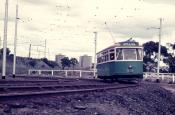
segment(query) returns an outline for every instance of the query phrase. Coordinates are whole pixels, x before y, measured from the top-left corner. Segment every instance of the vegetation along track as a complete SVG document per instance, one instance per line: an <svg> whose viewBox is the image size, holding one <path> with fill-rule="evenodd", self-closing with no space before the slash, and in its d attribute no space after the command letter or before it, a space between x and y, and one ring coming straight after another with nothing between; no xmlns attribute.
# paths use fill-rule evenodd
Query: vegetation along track
<svg viewBox="0 0 175 115"><path fill-rule="evenodd" d="M10 98L34 96L52 95L54 94L61 95L67 94L80 93L86 92L99 91L114 89L119 89L135 87L140 86L137 84L109 84L105 85L99 84L101 85L93 84L82 84L80 85L52 85L34 86L18 86L12 87L14 86L8 86L0 87L0 100L4 98Z"/></svg>

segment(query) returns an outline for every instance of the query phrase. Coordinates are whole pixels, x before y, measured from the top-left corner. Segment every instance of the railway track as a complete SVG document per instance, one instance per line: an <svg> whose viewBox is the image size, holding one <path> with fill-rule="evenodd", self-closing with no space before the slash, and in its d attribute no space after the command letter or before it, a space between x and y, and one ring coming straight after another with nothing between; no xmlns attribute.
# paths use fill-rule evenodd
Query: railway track
<svg viewBox="0 0 175 115"><path fill-rule="evenodd" d="M97 82L98 81L97 79L93 79L79 78L70 78L60 77L56 77L40 76L16 76L16 77L15 79L10 77L8 78L10 79L5 80L1 80L0 78L0 84L4 84L8 83L12 84L13 83L17 84L15 83L21 83L19 84L23 83L34 82L32 83L36 82L34 83L45 82L58 82L56 83L61 82L72 82L76 81L74 82L81 81L88 81L93 82L93 81Z"/></svg>
<svg viewBox="0 0 175 115"><path fill-rule="evenodd" d="M117 84L113 85L109 84L105 85L93 84L92 85L88 84L82 84L80 85L52 85L34 86L8 86L0 87L0 100L6 98L6 99L13 98L21 97L36 96L54 95L63 95L68 94L81 93L88 92L101 91L115 89L120 89L136 87L140 86L137 84L127 84L129 85L123 84Z"/></svg>
<svg viewBox="0 0 175 115"><path fill-rule="evenodd" d="M18 80L20 79L16 80L17 79L11 80L12 79L8 80L0 80L0 86L8 85L6 86L11 85L11 86L22 85L32 85L39 84L37 85L44 84L54 84L69 83L77 82L80 80L74 79L58 79L54 80L50 79L52 80L38 79L27 79L23 80L23 79Z"/></svg>
<svg viewBox="0 0 175 115"><path fill-rule="evenodd" d="M0 80L0 87L3 86L1 87L6 86L35 86L44 85L42 84L46 85L53 84L51 85L67 84L81 84L83 83L88 84L86 83L91 84L106 84L102 81L97 79L85 79L79 78L81 79L75 78L67 78L47 79L40 77L42 78L38 77L40 78L34 77L33 79L33 76L31 80L31 78L25 78L27 79L22 78L22 79L17 78L16 80L16 78L14 79Z"/></svg>

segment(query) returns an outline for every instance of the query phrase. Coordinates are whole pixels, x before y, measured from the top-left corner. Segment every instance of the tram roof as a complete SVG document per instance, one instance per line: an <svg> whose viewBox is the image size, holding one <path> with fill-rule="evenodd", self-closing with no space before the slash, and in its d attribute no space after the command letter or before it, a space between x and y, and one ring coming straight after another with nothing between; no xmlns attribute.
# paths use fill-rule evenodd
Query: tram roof
<svg viewBox="0 0 175 115"><path fill-rule="evenodd" d="M126 41L124 42L119 42L112 45L98 52L99 53L106 50L114 48L142 48L141 44L140 46L138 42L132 41Z"/></svg>

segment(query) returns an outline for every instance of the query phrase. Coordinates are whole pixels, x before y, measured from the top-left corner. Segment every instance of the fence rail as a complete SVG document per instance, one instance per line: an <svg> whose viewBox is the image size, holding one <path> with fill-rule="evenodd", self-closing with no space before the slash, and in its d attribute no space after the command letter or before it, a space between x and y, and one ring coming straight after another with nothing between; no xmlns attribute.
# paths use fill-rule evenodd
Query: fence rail
<svg viewBox="0 0 175 115"><path fill-rule="evenodd" d="M157 73L146 72L142 75L144 75L144 79L149 79L153 80L158 79L166 82L170 82L175 83L175 73L160 73L159 75L159 79Z"/></svg>
<svg viewBox="0 0 175 115"><path fill-rule="evenodd" d="M85 73L86 75L86 76L91 77L95 78L93 77L97 74L95 72L95 75L93 70L29 70L28 73L28 75L37 75L35 74L40 75L51 75L52 76L59 75L67 77L70 76L77 76L81 78L81 76L82 78Z"/></svg>
<svg viewBox="0 0 175 115"><path fill-rule="evenodd" d="M28 75L47 75L56 76L58 75L67 77L72 76L76 77L74 76L76 76L81 78L85 76L87 77L85 78L96 78L96 72L95 74L93 70L36 70L32 69L34 70L29 70L28 73ZM166 82L170 82L175 83L175 73L160 73L159 75L159 79L157 73L147 72L145 72L144 71L143 76L145 80L148 79L153 80L158 79Z"/></svg>

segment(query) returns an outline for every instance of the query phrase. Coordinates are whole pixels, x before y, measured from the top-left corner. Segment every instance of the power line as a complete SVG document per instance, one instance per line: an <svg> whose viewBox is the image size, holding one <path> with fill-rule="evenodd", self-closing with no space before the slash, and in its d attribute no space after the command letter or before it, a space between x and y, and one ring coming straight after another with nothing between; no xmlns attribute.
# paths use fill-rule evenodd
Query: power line
<svg viewBox="0 0 175 115"><path fill-rule="evenodd" d="M105 25L109 32L109 34L110 34L114 44L116 43L115 40L114 36L113 36L112 32L108 26L106 21L105 24Z"/></svg>

